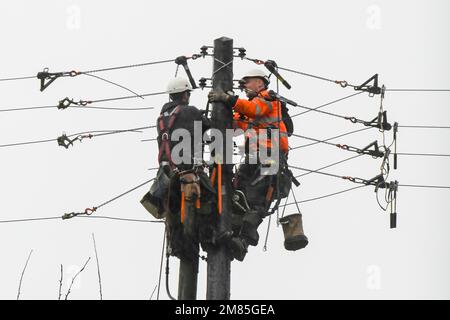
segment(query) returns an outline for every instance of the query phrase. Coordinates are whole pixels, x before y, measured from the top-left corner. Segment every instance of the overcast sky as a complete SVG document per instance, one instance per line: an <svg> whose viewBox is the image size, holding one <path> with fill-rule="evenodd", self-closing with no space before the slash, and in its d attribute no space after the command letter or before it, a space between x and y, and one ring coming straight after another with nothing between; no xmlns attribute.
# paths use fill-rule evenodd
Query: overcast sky
<svg viewBox="0 0 450 320"><path fill-rule="evenodd" d="M209 1L20 1L0 2L0 26L2 37L0 78L33 75L47 67L52 71L86 70L167 59L198 53L201 45L212 45L215 38L226 36L234 39L235 46L245 47L249 57L276 60L280 66L359 84L377 72L386 88L449 88L449 1L228 1L223 4ZM378 207L372 186L301 205L306 233L310 241L308 247L295 253L284 250L282 229L272 219L267 252L262 251L267 221L260 228L261 239L259 247L252 247L244 262L232 262L231 299L277 299L346 298L368 299L395 298L450 298L449 203L449 189L400 188L398 195L398 229L389 230L389 215ZM23 279L21 299L57 299L61 263L64 267L63 291L68 290L68 282L88 258L92 258L73 289L70 299L99 299L98 280L91 234L95 233L100 262L104 299L149 299L158 279L163 232L163 224L87 219L73 219L0 224L0 299L15 299L22 269L30 249L34 250ZM151 178L155 172L146 170L157 165L157 145L141 139L155 138L155 131L147 130L142 133L125 133L76 142L68 150L57 146L56 142L0 149L1 202L0 220L57 216L95 206ZM99 104L110 107L156 107L145 111L63 110L51 109L0 113L0 144L54 138L65 132L69 134L83 131L123 129L153 125L166 96L156 96ZM38 79L0 83L0 108L53 105L65 97L88 100L130 95L122 89L90 77L59 78L41 93ZM389 121L407 125L450 125L450 93L410 93L388 92L384 99ZM448 157L399 157L399 170L391 171L390 179L405 184L450 185ZM291 90L281 89L282 94L302 104L313 107L353 93L351 88L342 89L338 85L285 72L284 76L293 85ZM175 71L175 63L98 74L140 93L163 91ZM398 135L398 152L450 153L450 130L422 130L402 128ZM359 124L311 112L295 119L295 133L322 139L361 128ZM291 151L290 164L314 169L353 155L325 144ZM295 189L297 200L303 200L353 187L353 183L312 173L301 179L301 186ZM152 220L139 201L148 188L144 187L96 211L95 215ZM362 94L322 109L366 120L375 118L381 99ZM359 158L325 170L335 174L371 178L379 173L380 159ZM381 138L381 133L373 129L333 141L361 147ZM210 77L213 62L209 57L189 62L195 78ZM206 289L206 264L201 262L198 298L204 300ZM176 296L178 267L177 259L171 259L171 291ZM250 62L235 60L234 73L236 79L253 66ZM192 96L192 104L204 109L207 91L196 90ZM292 147L309 142L299 138L290 138ZM160 299L168 298L162 286ZM286 214L296 212L290 206Z"/></svg>

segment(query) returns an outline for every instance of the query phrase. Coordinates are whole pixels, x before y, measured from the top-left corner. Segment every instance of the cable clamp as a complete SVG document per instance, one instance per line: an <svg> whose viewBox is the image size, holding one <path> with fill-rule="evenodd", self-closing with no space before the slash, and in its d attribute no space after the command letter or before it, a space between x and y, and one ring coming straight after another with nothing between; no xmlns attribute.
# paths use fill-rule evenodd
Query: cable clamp
<svg viewBox="0 0 450 320"><path fill-rule="evenodd" d="M52 83L58 78L67 76L74 77L81 74L82 73L74 70L73 70L69 72L63 72L51 73L49 72L49 68L44 68L42 72L38 72L37 77L40 81L40 89L41 93L43 91Z"/></svg>
<svg viewBox="0 0 450 320"><path fill-rule="evenodd" d="M381 94L381 89L378 85L378 74L376 74L374 75L362 84L360 86L356 86L355 85L354 90L359 91L364 91L369 93L369 96L373 97L373 96L377 94ZM372 85L368 85L372 82L373 80L373 84Z"/></svg>

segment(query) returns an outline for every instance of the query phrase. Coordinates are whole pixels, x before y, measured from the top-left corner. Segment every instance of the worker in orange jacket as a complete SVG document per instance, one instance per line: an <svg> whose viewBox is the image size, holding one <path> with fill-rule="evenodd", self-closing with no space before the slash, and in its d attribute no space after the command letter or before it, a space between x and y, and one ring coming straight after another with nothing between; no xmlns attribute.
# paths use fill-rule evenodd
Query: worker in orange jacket
<svg viewBox="0 0 450 320"><path fill-rule="evenodd" d="M248 100L217 91L211 91L208 96L209 100L223 102L234 110L234 127L245 130L254 129L246 132L246 157L245 162L239 166L235 181L235 187L244 192L251 210L244 215L242 227L233 241L235 258L242 261L246 254L248 245L256 246L259 240L257 229L268 212L274 195L268 193L273 192L274 180L274 175L261 175L262 164L260 160L261 149L265 148L267 153L273 152L274 148L279 148L279 162L286 161L289 147L287 130L282 118L281 102L273 98L268 92L269 78L262 70L255 69L248 72L242 79ZM262 128L267 130L267 140L251 139L254 134L259 135ZM254 151L258 151L256 162L248 163ZM278 129L280 135L270 134L271 129Z"/></svg>

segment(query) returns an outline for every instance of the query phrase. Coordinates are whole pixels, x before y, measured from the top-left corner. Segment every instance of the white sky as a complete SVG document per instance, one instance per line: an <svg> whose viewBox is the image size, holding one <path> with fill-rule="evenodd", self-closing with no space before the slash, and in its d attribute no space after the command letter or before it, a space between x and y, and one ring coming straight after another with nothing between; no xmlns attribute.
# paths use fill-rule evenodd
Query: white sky
<svg viewBox="0 0 450 320"><path fill-rule="evenodd" d="M245 46L249 57L276 60L279 65L353 83L361 83L375 73L380 73L380 82L390 88L450 88L449 67L448 19L449 5L447 1L228 1L223 5L209 1L26 1L0 2L0 28L3 32L0 77L33 75L47 66L52 71L83 70L173 58L198 52L201 45L212 45L214 39L221 36L233 37L235 46ZM388 298L450 298L449 206L446 200L449 190L400 188L398 203L398 229L389 230L389 216L378 207L372 187L302 205L306 233L311 242L306 249L292 253L284 250L282 230L272 223L267 253L262 251L263 239L257 248L252 248L244 263L232 262L232 299ZM0 224L0 299L15 299L21 271L30 250L34 251L23 280L21 298L26 299L56 299L58 294L60 263L66 267L64 289L70 279L90 256L95 259L90 233L95 233L99 253L104 299L148 299L158 281L163 225L95 219L73 219L69 221L52 221ZM0 220L55 216L97 205L152 177L148 168L156 166L156 144L139 140L154 137L154 130L142 134L134 133L102 137L77 143L67 151L54 143L0 149L1 202ZM154 124L159 108L168 98L159 96L104 104L103 106L155 106L156 110L131 112L83 110L40 110L0 114L0 144L57 137L63 132L131 128ZM88 100L128 95L125 91L94 79L81 77L58 79L41 94L37 79L0 83L0 108L51 105L65 97ZM450 93L387 93L385 103L389 120L405 124L450 125ZM426 184L449 185L448 158L401 157L398 171L391 171L391 178L406 184ZM294 89L280 92L303 105L315 106L350 94L352 89L284 72ZM166 64L100 74L142 93L162 91L175 72L175 64ZM399 133L398 152L422 152L449 153L450 131L402 129ZM311 112L295 120L296 133L319 138L325 138L361 128L354 124ZM290 163L308 168L316 168L353 155L324 144L291 152ZM148 187L144 187L99 210L96 215L143 219L152 218L138 202ZM295 191L299 200L353 187L352 183L318 175L308 175ZM364 94L324 109L369 120L378 113L379 97L371 98ZM363 157L326 170L332 173L370 178L378 174L380 161ZM71 299L98 299L97 269L92 259L71 294ZM361 147L381 137L376 129L335 141ZM211 76L212 60L206 57L190 64L195 78ZM171 259L171 293L176 295L178 269L176 259ZM198 298L205 298L206 265L201 263ZM207 90L193 93L192 104L204 108ZM236 78L254 65L236 60L234 65ZM289 143L294 146L308 142L299 138L292 138ZM265 236L266 222L260 228L261 239ZM163 286L160 299L168 299Z"/></svg>

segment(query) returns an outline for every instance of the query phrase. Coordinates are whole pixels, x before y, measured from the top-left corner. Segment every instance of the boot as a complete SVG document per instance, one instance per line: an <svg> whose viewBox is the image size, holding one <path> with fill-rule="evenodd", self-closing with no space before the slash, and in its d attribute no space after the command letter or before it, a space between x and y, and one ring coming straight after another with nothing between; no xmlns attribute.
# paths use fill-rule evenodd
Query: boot
<svg viewBox="0 0 450 320"><path fill-rule="evenodd" d="M229 243L229 247L234 258L239 261L243 261L248 251L248 245L245 240L239 237L232 237Z"/></svg>
<svg viewBox="0 0 450 320"><path fill-rule="evenodd" d="M258 211L253 210L249 210L244 216L243 219L243 223L241 231L241 235L246 241L248 245L256 246L258 243L259 239L259 235L257 231L257 230L259 226L263 220Z"/></svg>
<svg viewBox="0 0 450 320"><path fill-rule="evenodd" d="M295 251L303 248L307 246L308 242L308 238L304 235L302 219L302 214L298 213L281 218L279 221L282 226L285 238L284 245L286 250Z"/></svg>

